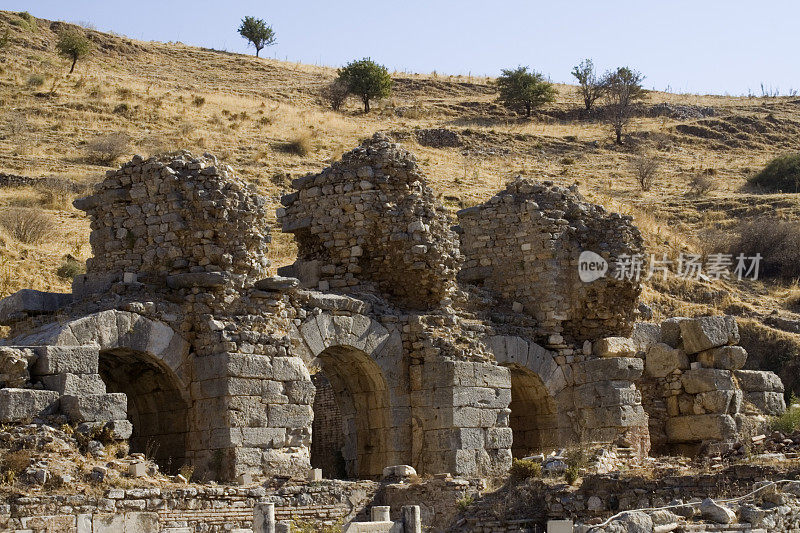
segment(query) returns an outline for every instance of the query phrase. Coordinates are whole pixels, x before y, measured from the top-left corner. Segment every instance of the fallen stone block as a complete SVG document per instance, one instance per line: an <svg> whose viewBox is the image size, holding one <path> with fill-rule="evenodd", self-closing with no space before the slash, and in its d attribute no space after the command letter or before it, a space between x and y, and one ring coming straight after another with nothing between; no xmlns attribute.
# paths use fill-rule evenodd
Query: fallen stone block
<svg viewBox="0 0 800 533"><path fill-rule="evenodd" d="M705 519L720 524L729 524L736 521L736 514L730 509L717 503L713 500L707 497L700 505L701 516Z"/></svg>
<svg viewBox="0 0 800 533"><path fill-rule="evenodd" d="M113 420L105 424L105 428L111 430L112 438L116 440L126 440L131 437L133 430L133 424L128 420Z"/></svg>
<svg viewBox="0 0 800 533"><path fill-rule="evenodd" d="M716 390L732 390L736 388L734 381L732 372L726 370L701 368L699 369L691 369L683 373L681 380L683 386L686 392L690 394L694 394Z"/></svg>
<svg viewBox="0 0 800 533"><path fill-rule="evenodd" d="M783 393L779 392L756 391L745 393L745 399L751 403L765 414L774 416L779 415L786 411L786 406Z"/></svg>
<svg viewBox="0 0 800 533"><path fill-rule="evenodd" d="M23 289L13 294L0 300L0 325L9 325L33 315L48 314L53 313L72 302L73 296L69 293L44 292L31 289Z"/></svg>
<svg viewBox="0 0 800 533"><path fill-rule="evenodd" d="M63 373L86 374L98 374L99 347L95 346L39 346L34 348L37 358L32 369L32 374L36 376L59 374Z"/></svg>
<svg viewBox="0 0 800 533"><path fill-rule="evenodd" d="M601 357L631 357L635 355L637 351L636 343L632 339L624 337L605 337L593 343L593 347L594 355Z"/></svg>
<svg viewBox="0 0 800 533"><path fill-rule="evenodd" d="M738 370L744 367L747 359L747 353L745 349L740 346L722 346L724 347L715 348L701 352L697 354L697 359L704 367L709 368L732 370Z"/></svg>
<svg viewBox="0 0 800 533"><path fill-rule="evenodd" d="M713 316L688 319L679 322L683 347L687 354L693 354L714 348L738 343L740 338L735 318L731 316Z"/></svg>
<svg viewBox="0 0 800 533"><path fill-rule="evenodd" d="M123 420L127 418L127 396L123 393L111 393L98 395L78 396L66 395L61 397L60 406L62 413L74 422L87 422L102 421Z"/></svg>
<svg viewBox="0 0 800 533"><path fill-rule="evenodd" d="M734 375L739 383L741 389L746 392L754 392L758 391L771 392L784 392L784 386L778 375L769 371L745 370L736 370Z"/></svg>
<svg viewBox="0 0 800 533"><path fill-rule="evenodd" d="M684 351L677 348L673 348L667 344L663 343L659 343L651 346L646 354L645 361L645 370L648 375L652 377L659 378L668 376L676 370L688 370L690 366L688 358Z"/></svg>
<svg viewBox="0 0 800 533"><path fill-rule="evenodd" d="M668 418L666 424L666 433L669 441L676 443L729 440L736 436L736 423L733 417L725 414L707 414L703 415L688 415Z"/></svg>
<svg viewBox="0 0 800 533"><path fill-rule="evenodd" d="M15 388L0 389L0 422L16 422L29 420L38 416L46 416L55 412L58 404L59 394L53 391Z"/></svg>

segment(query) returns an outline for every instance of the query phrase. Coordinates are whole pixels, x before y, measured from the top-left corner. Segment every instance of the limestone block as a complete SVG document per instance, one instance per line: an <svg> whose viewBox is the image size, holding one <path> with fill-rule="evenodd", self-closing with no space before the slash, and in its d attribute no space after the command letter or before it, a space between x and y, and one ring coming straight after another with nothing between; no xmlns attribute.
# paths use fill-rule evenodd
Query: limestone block
<svg viewBox="0 0 800 533"><path fill-rule="evenodd" d="M310 405L277 404L279 405L268 405L268 417L270 426L280 428L297 428L310 426L313 418L313 412Z"/></svg>
<svg viewBox="0 0 800 533"><path fill-rule="evenodd" d="M663 343L659 343L651 346L646 354L645 361L645 371L650 377L659 378L665 377L669 375L674 371L678 369L685 370L689 369L689 361L687 356L681 349L673 348L667 344Z"/></svg>
<svg viewBox="0 0 800 533"><path fill-rule="evenodd" d="M732 509L716 503L711 498L707 498L702 501L699 508L702 517L706 520L721 524L729 524L736 521L736 515Z"/></svg>
<svg viewBox="0 0 800 533"><path fill-rule="evenodd" d="M583 409L579 410L579 416L583 426L588 428L644 426L646 424L647 416L641 406L635 406L624 405L618 406Z"/></svg>
<svg viewBox="0 0 800 533"><path fill-rule="evenodd" d="M272 379L279 381L310 381L310 375L304 362L299 357L276 357L272 359Z"/></svg>
<svg viewBox="0 0 800 533"><path fill-rule="evenodd" d="M60 374L48 375L42 376L41 381L45 388L58 392L63 395L84 396L82 395L102 394L106 394L106 387L99 374L85 374L61 373Z"/></svg>
<svg viewBox="0 0 800 533"><path fill-rule="evenodd" d="M776 392L756 391L754 392L745 392L745 399L751 403L764 413L770 415L780 415L786 410L786 406L783 392Z"/></svg>
<svg viewBox="0 0 800 533"><path fill-rule="evenodd" d="M368 303L358 299L342 295L325 293L314 291L310 291L302 293L307 296L309 305L328 311L348 311L354 313L362 314L368 312L371 307Z"/></svg>
<svg viewBox="0 0 800 533"><path fill-rule="evenodd" d="M716 347L735 344L739 342L739 335L738 328L735 318L731 316L713 316L696 318L680 321L680 328L683 347L687 354L693 354Z"/></svg>
<svg viewBox="0 0 800 533"><path fill-rule="evenodd" d="M37 358L32 369L32 375L49 375L65 373L84 374L98 374L99 347L95 346L39 346L34 348Z"/></svg>
<svg viewBox="0 0 800 533"><path fill-rule="evenodd" d="M659 324L643 322L637 322L634 325L631 337L639 351L645 351L651 346L662 342L661 326Z"/></svg>
<svg viewBox="0 0 800 533"><path fill-rule="evenodd" d="M685 317L672 317L662 322L660 327L661 333L661 342L675 348L681 348L681 334L680 323L690 319Z"/></svg>
<svg viewBox="0 0 800 533"><path fill-rule="evenodd" d="M736 370L734 374L742 390L746 392L766 391L767 392L784 392L784 386L777 374L768 371L746 370Z"/></svg>
<svg viewBox="0 0 800 533"><path fill-rule="evenodd" d="M51 414L55 411L59 396L57 392L53 391L11 388L0 389L0 421L6 423L22 421L28 420L36 417Z"/></svg>
<svg viewBox="0 0 800 533"><path fill-rule="evenodd" d="M695 405L700 408L700 414L706 413L719 414L736 414L740 409L742 394L740 390L711 390L713 391L704 392L697 394L694 398Z"/></svg>
<svg viewBox="0 0 800 533"><path fill-rule="evenodd" d="M607 337L598 340L593 343L593 351L595 356L602 357L630 357L636 355L637 347L635 341L629 338L623 337Z"/></svg>
<svg viewBox="0 0 800 533"><path fill-rule="evenodd" d="M112 393L82 396L65 395L60 398L60 409L62 413L74 422L85 422L102 421L123 420L127 418L127 396L123 393Z"/></svg>
<svg viewBox="0 0 800 533"><path fill-rule="evenodd" d="M637 405L641 403L641 393L634 384L628 381L600 381L575 387L574 398L576 408L628 405Z"/></svg>
<svg viewBox="0 0 800 533"><path fill-rule="evenodd" d="M110 429L112 436L115 440L126 440L131 437L133 430L133 424L128 420L113 420L105 424L105 428Z"/></svg>
<svg viewBox="0 0 800 533"><path fill-rule="evenodd" d="M412 466L406 465L394 465L385 467L382 472L382 478L405 478L417 475L416 470Z"/></svg>
<svg viewBox="0 0 800 533"><path fill-rule="evenodd" d="M732 439L736 436L736 424L733 417L725 414L707 414L703 415L690 415L668 418L666 424L666 431L669 441L674 443L689 442L697 442L711 440L716 441Z"/></svg>
<svg viewBox="0 0 800 533"><path fill-rule="evenodd" d="M697 359L704 367L729 370L738 370L744 367L747 357L747 353L745 349L740 346L724 346L703 351L697 354Z"/></svg>
<svg viewBox="0 0 800 533"><path fill-rule="evenodd" d="M0 300L0 325L9 325L25 318L30 314L36 314L36 315L53 313L70 303L73 298L72 294L66 293L60 293L46 292L30 289L23 289L13 294Z"/></svg>
<svg viewBox="0 0 800 533"><path fill-rule="evenodd" d="M681 382L686 392L690 394L694 394L716 390L732 390L736 387L731 371L716 369L701 368L699 369L691 369L683 373L681 377Z"/></svg>
<svg viewBox="0 0 800 533"><path fill-rule="evenodd" d="M30 348L0 347L0 387L18 388L22 388L30 381L29 366L37 357Z"/></svg>
<svg viewBox="0 0 800 533"><path fill-rule="evenodd" d="M575 365L575 371L574 378L576 383L588 383L607 380L622 380L633 381L641 376L644 368L644 360L637 358L615 357L611 358L605 358L591 359L579 364Z"/></svg>
<svg viewBox="0 0 800 533"><path fill-rule="evenodd" d="M486 431L486 440L485 447L488 449L497 449L510 448L512 447L513 433L511 428L505 427L500 427L496 428L488 428Z"/></svg>
<svg viewBox="0 0 800 533"><path fill-rule="evenodd" d="M147 467L146 463L140 462L136 462L130 464L128 468L128 475L132 477L137 478L146 476L147 472Z"/></svg>
<svg viewBox="0 0 800 533"><path fill-rule="evenodd" d="M256 289L268 291L285 291L299 286L300 280L294 277L273 276L257 281L254 285Z"/></svg>
<svg viewBox="0 0 800 533"><path fill-rule="evenodd" d="M228 274L221 272L191 272L171 275L166 278L167 286L172 289L195 288L207 288L211 289L224 287L229 278Z"/></svg>

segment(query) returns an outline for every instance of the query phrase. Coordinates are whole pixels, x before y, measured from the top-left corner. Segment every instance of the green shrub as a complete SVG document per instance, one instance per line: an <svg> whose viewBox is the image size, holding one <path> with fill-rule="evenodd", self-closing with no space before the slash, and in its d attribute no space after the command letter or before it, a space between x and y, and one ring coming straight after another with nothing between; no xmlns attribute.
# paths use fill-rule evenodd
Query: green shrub
<svg viewBox="0 0 800 533"><path fill-rule="evenodd" d="M786 434L792 433L800 429L800 407L796 406L796 405L800 400L792 393L787 410L779 416L773 418L771 424L771 428Z"/></svg>
<svg viewBox="0 0 800 533"><path fill-rule="evenodd" d="M192 104L196 107L201 107L206 103L206 99L204 97L195 95L197 96L192 96Z"/></svg>
<svg viewBox="0 0 800 533"><path fill-rule="evenodd" d="M58 53L62 56L72 61L70 70L70 74L74 71L77 61L89 54L92 48L91 43L83 31L74 29L70 29L62 32L59 36L56 46Z"/></svg>
<svg viewBox="0 0 800 533"><path fill-rule="evenodd" d="M787 154L779 156L770 161L763 170L748 180L750 184L772 192L780 192L795 193L800 192L800 153L794 154Z"/></svg>
<svg viewBox="0 0 800 533"><path fill-rule="evenodd" d="M57 275L61 278L67 280L71 280L76 276L85 272L84 264L72 258L67 258L56 271Z"/></svg>
<svg viewBox="0 0 800 533"><path fill-rule="evenodd" d="M536 477L541 477L542 473L542 469L541 464L537 461L521 459L516 459L512 459L512 465L509 471L511 478L518 481Z"/></svg>
<svg viewBox="0 0 800 533"><path fill-rule="evenodd" d="M27 84L28 86L34 88L38 88L44 85L46 79L45 76L38 74L33 74L28 77Z"/></svg>
<svg viewBox="0 0 800 533"><path fill-rule="evenodd" d="M565 474L565 481L568 485L572 485L580 478L579 469L576 465L571 465L566 469Z"/></svg>
<svg viewBox="0 0 800 533"><path fill-rule="evenodd" d="M531 109L554 101L558 91L542 74L534 71L529 71L527 67L521 66L515 69L503 69L496 82L499 92L499 98L502 104L510 109L524 109L526 117L531 117Z"/></svg>

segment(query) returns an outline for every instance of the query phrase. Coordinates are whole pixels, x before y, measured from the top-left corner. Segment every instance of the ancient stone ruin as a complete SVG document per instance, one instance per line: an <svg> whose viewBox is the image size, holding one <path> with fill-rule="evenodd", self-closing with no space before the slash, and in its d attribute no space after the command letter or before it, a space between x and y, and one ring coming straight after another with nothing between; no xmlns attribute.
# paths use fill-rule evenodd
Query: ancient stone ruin
<svg viewBox="0 0 800 533"><path fill-rule="evenodd" d="M746 357L733 318L670 319L662 324L636 323L639 282L607 276L587 284L578 278L579 253L590 250L609 260L643 252L642 239L631 220L585 202L576 190L518 178L484 204L459 212L457 223L437 201L412 155L378 134L321 173L297 179L277 215L284 231L295 235L298 260L271 277L267 249L270 239L265 199L212 157L183 153L145 160L138 156L98 184L93 194L74 203L91 218L93 256L68 295L24 290L0 302L0 321L12 329L0 353L0 417L5 423L59 415L83 427L105 426L135 450L151 452L165 469L191 464L199 478L230 479L240 475L305 475L310 468L322 468L326 477L377 478L391 465L410 465L419 473L483 476L505 473L514 458L571 446L614 446L639 454L679 447L688 452L735 438L744 428L784 409L781 380L769 372L742 370Z"/></svg>

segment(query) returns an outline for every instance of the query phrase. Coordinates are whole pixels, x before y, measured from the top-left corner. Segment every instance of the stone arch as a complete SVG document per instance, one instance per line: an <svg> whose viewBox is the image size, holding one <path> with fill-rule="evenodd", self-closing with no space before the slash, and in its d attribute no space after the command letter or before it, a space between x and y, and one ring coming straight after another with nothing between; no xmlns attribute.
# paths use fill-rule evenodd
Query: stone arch
<svg viewBox="0 0 800 533"><path fill-rule="evenodd" d="M567 381L563 369L558 364L553 353L532 342L518 336L495 336L485 339L485 343L495 357L498 364L510 368L511 396L509 423L513 433L512 456L520 457L557 447L565 442L565 434L570 432L568 409L564 398L567 394Z"/></svg>
<svg viewBox="0 0 800 533"><path fill-rule="evenodd" d="M130 439L131 451L151 454L162 467L175 470L187 460L187 439L190 428L191 401L189 385L187 359L189 351L189 344L167 324L130 312L114 310L106 310L46 328L40 335L37 344L68 346L95 346L99 348L99 373L109 392L122 392L128 396L128 418L133 424L133 433Z"/></svg>
<svg viewBox="0 0 800 533"><path fill-rule="evenodd" d="M342 316L323 313L307 320L298 329L300 337L331 385L341 419L343 439L342 454L346 475L352 478L375 478L380 476L385 466L409 462L410 450L402 443L410 443L410 406L402 398L407 398L407 381L402 370L402 342L398 333L392 334L379 323L363 315ZM325 416L325 412L315 412L315 419ZM314 456L314 436L312 432L312 456Z"/></svg>

